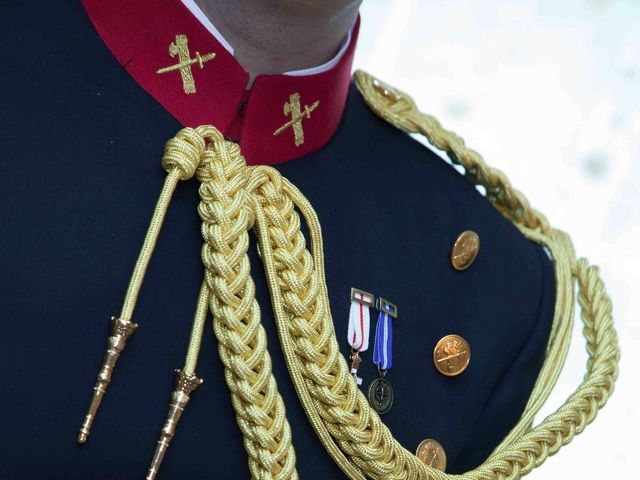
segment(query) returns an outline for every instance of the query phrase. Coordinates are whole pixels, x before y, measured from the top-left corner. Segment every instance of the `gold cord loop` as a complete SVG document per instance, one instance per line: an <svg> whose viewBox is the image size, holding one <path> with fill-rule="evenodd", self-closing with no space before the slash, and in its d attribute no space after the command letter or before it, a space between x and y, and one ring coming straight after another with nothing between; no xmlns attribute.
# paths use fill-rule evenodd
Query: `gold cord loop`
<svg viewBox="0 0 640 480"><path fill-rule="evenodd" d="M503 173L488 166L477 152L467 148L460 137L444 129L436 119L418 111L410 96L385 86L364 72L356 72L356 84L374 112L403 131L421 133L435 146L447 152L452 161L464 166L467 178L475 185L484 185L487 198L530 239L547 247L553 259L557 290L555 310L546 358L522 418L491 456L476 469L461 475L450 475L425 465L397 442L359 389L339 348L330 311L325 275L321 228L315 211L301 192L271 167L247 167L237 145L227 140L212 126L183 129L167 143L162 163L169 173L150 228L152 243L141 252L142 274L131 280L126 313L130 314L175 182L196 175L201 184L198 211L202 220L204 279L197 307L184 372L193 378L208 304L213 316L213 325L238 425L243 435L251 476L255 479L297 479L291 431L273 373L248 258L248 229L255 229L270 291L280 343L298 396L313 427L325 448L350 479L515 480L531 471L587 427L610 396L617 376L618 346L611 313L611 303L597 269L576 256L568 235L551 227L543 215L532 209L524 195L512 187ZM569 346L575 304L574 283L576 279L589 359L585 379L560 409L533 428L532 421L557 380ZM176 427L163 432L160 460ZM308 249L301 227L301 216L305 219L311 241Z"/></svg>
<svg viewBox="0 0 640 480"><path fill-rule="evenodd" d="M162 163L163 168L168 172L175 171L179 173L180 180L187 180L193 177L200 162L200 160L205 148L205 140L201 134L196 130L191 128L184 128L173 138L166 143Z"/></svg>
<svg viewBox="0 0 640 480"><path fill-rule="evenodd" d="M543 216L532 210L524 196L511 187L504 175L489 168L477 153L469 153L461 140L450 139L437 122L415 113L413 102L399 94L400 103L393 105L394 121L412 131L419 131L454 152L457 160L473 172L473 182L485 185L491 201L520 228L527 237L548 247L554 260L558 289L556 309L546 360L521 421L488 460L476 469L456 477L426 466L395 440L354 383L337 341L330 312L325 278L321 228L314 210L299 190L271 167L246 167L237 145L226 141L213 141L203 154L197 175L201 183L199 212L203 222L205 282L211 292L210 305L228 384L249 457L252 478L291 478L295 475L293 447L280 398L270 371L270 363L246 253L248 246L247 230L254 225L269 285L279 336L293 383L311 423L329 453L348 476L354 479L516 479L527 473L584 429L611 393L617 373L618 350L610 313L611 305L595 267L589 267L584 259L577 261L568 235L549 226ZM530 423L555 383L569 345L574 299L573 278L577 278L590 358L586 379L564 406L533 429ZM307 249L301 226L300 213L306 221L311 239L311 251ZM290 452L276 461L272 455Z"/></svg>

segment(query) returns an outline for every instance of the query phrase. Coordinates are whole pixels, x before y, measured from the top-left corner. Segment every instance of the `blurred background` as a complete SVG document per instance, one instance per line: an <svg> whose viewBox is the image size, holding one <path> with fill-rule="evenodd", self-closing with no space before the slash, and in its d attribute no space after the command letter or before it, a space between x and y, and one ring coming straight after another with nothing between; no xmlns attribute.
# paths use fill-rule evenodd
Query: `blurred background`
<svg viewBox="0 0 640 480"><path fill-rule="evenodd" d="M355 65L412 95L420 109L437 117L446 128L456 132L491 165L505 171L514 186L525 193L533 206L545 214L553 226L569 232L579 257L586 257L599 267L614 304L614 317L622 350L621 375L611 400L585 432L527 477L533 480L571 477L588 479L626 477L636 466L637 433L640 429L639 399L640 341L640 260L636 249L640 250L640 0L365 0L361 10L362 24ZM539 420L555 410L582 380L586 359L580 321L577 317L572 345L565 369Z"/></svg>

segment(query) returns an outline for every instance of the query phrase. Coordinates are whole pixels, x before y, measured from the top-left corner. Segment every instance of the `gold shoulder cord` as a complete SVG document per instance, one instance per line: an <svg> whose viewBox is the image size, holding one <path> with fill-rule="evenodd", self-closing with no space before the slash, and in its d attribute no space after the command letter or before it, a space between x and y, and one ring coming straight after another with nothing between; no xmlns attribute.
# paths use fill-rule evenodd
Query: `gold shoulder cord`
<svg viewBox="0 0 640 480"><path fill-rule="evenodd" d="M355 74L356 84L372 111L404 132L424 134L431 144L447 153L454 163L464 166L466 176L473 184L485 186L487 199L530 239L548 247L553 259L557 286L555 311L546 358L522 418L491 456L480 467L461 475L450 475L427 466L396 441L359 389L339 348L330 311L325 277L321 229L315 211L299 190L270 166L247 167L238 145L225 140L214 127L185 128L166 144L163 165L168 174L129 287L121 316L114 320L114 328L79 441L85 441L117 359L134 327L130 317L168 205L177 182L196 176L201 183L199 211L204 239L202 254L205 271L185 363L172 396L169 412L148 476L154 479L190 394L201 382L194 374L208 308L213 314L213 324L237 421L244 438L252 479L297 479L290 429L274 378L247 255L249 229L254 228L264 264L281 346L300 401L311 423L328 452L349 478L467 480L517 479L525 475L581 432L606 402L614 387L619 355L610 302L596 266L576 257L568 235L550 227L544 216L531 208L523 195L512 187L504 174L488 166L477 152L467 148L460 137L444 129L435 118L418 111L411 98L360 71ZM557 411L534 427L533 419L555 385L570 344L575 301L574 277L577 283L589 359L583 382ZM299 212L304 217L311 235L311 251L306 248Z"/></svg>

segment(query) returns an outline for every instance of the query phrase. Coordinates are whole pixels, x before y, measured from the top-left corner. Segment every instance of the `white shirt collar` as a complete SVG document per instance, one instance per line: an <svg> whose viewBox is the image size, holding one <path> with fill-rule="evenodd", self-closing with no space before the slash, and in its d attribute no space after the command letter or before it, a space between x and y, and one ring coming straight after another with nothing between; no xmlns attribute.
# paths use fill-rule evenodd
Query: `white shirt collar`
<svg viewBox="0 0 640 480"><path fill-rule="evenodd" d="M338 51L335 56L323 64L313 67L286 72L283 75L296 76L304 76L316 74L324 72L330 69L337 64L344 54L350 44L353 26L349 30ZM234 53L234 49L228 42L195 2L195 0L180 0L195 17L224 47L232 56Z"/></svg>

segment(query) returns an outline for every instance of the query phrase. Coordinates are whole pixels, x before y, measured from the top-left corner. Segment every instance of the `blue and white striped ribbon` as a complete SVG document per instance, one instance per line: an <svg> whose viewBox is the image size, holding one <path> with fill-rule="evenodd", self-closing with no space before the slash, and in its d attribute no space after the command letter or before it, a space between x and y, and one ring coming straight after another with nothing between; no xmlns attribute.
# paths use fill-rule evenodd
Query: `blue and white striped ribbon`
<svg viewBox="0 0 640 480"><path fill-rule="evenodd" d="M373 357L374 364L377 365L380 370L389 370L392 365L392 339L393 335L392 326L392 317L387 313L383 311L380 311L376 326Z"/></svg>

